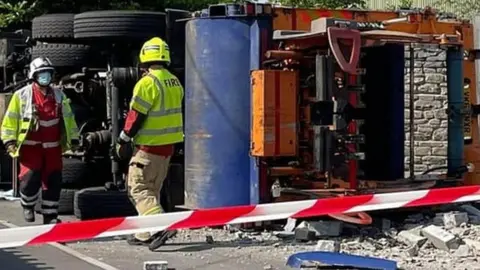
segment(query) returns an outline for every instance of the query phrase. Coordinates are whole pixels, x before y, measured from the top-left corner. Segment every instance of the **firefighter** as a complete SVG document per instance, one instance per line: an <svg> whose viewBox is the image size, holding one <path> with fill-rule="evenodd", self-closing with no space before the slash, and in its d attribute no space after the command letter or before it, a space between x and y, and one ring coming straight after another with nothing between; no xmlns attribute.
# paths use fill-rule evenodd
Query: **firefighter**
<svg viewBox="0 0 480 270"><path fill-rule="evenodd" d="M130 144L135 146L134 153L129 163L128 178L127 183L129 196L140 216L159 214L163 212L160 203L160 192L168 171L170 159L174 152L174 144L184 141L183 129L182 110L183 89L177 77L170 73L166 68L170 63L169 46L161 39L156 37L147 41L142 47L140 53L140 63L146 71L144 75L137 83L134 88L133 95L124 128L121 132L117 141L116 150L117 157L124 160ZM156 233L138 233L128 238L127 242L132 245L149 245L149 250L155 250L176 234L176 231L165 231Z"/></svg>
<svg viewBox="0 0 480 270"><path fill-rule="evenodd" d="M34 207L41 194L41 204L44 224L53 224L61 222L58 218L58 206L62 181L62 154L64 150L76 148L79 142L77 126L68 100L60 89L56 89L50 86L54 72L54 68L48 58L41 57L35 59L30 63L29 78L32 82L14 93L10 102L1 126L1 138L8 153L13 157L18 159L20 166L19 174L21 203L25 220L30 223L35 221Z"/></svg>

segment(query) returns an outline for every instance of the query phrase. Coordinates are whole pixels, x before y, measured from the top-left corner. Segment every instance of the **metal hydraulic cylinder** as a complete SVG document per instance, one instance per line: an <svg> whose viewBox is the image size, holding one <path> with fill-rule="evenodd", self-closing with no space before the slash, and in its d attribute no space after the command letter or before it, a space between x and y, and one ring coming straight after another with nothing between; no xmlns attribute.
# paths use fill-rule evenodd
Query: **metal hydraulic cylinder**
<svg viewBox="0 0 480 270"><path fill-rule="evenodd" d="M463 134L464 102L464 96L463 87L464 83L463 74L463 49L458 47L452 47L447 49L447 55L446 59L447 65L447 75L448 107L447 112L449 117L448 120L448 146L447 157L448 175L455 175L458 168L464 164L464 138Z"/></svg>
<svg viewBox="0 0 480 270"><path fill-rule="evenodd" d="M313 151L314 168L319 171L327 171L331 168L332 142L332 135L329 126L319 125L313 125L314 136ZM327 102L331 101L331 97L333 82L333 58L322 55L316 55L316 69L315 73L316 81L316 85L315 98L317 102Z"/></svg>

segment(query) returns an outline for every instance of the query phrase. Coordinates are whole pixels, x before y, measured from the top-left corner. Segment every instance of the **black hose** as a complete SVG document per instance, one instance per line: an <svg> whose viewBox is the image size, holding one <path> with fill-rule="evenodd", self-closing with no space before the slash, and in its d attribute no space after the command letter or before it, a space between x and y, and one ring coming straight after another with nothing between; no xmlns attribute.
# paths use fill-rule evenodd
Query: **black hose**
<svg viewBox="0 0 480 270"><path fill-rule="evenodd" d="M443 170L447 170L449 168L446 166L439 166L441 167L437 167L431 168L422 172L422 175L428 174L435 171Z"/></svg>
<svg viewBox="0 0 480 270"><path fill-rule="evenodd" d="M436 167L428 169L422 172L422 175L425 175L434 171L443 170L445 170L449 168L446 166L438 166L440 167Z"/></svg>
<svg viewBox="0 0 480 270"><path fill-rule="evenodd" d="M114 147L118 137L120 131L119 114L119 89L112 84L110 88L111 90L111 121L112 119L111 137L112 147ZM114 184L118 187L121 182L121 176L119 162L112 158L112 171Z"/></svg>

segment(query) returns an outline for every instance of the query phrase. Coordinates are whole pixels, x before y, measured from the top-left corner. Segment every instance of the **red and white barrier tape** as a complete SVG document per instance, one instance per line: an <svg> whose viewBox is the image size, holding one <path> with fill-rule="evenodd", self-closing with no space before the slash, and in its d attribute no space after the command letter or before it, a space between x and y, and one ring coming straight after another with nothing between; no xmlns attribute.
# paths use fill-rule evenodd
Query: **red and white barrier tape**
<svg viewBox="0 0 480 270"><path fill-rule="evenodd" d="M302 218L332 214L379 210L464 202L480 200L480 186L459 187L379 194L353 196L290 202L210 209L206 209L147 216L141 216L83 221L50 225L33 226L4 229L0 229L0 248L12 247L41 244L52 242L65 242L123 235L141 232L180 229L198 228L202 227L285 219L289 217L296 218Z"/></svg>

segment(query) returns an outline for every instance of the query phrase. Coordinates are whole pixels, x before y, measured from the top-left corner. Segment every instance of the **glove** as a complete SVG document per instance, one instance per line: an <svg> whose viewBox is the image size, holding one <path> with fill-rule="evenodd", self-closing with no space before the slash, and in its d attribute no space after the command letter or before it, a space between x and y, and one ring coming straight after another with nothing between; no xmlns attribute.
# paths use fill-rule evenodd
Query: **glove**
<svg viewBox="0 0 480 270"><path fill-rule="evenodd" d="M133 154L133 145L131 139L122 131L119 136L115 145L113 157L120 161L123 160L129 159Z"/></svg>
<svg viewBox="0 0 480 270"><path fill-rule="evenodd" d="M6 146L7 147L7 151L9 154L13 154L16 153L17 149L16 143L11 143Z"/></svg>
<svg viewBox="0 0 480 270"><path fill-rule="evenodd" d="M130 142L126 143L121 143L117 142L115 146L115 154L114 156L119 160L124 160L128 159L132 156L133 152L133 146Z"/></svg>

